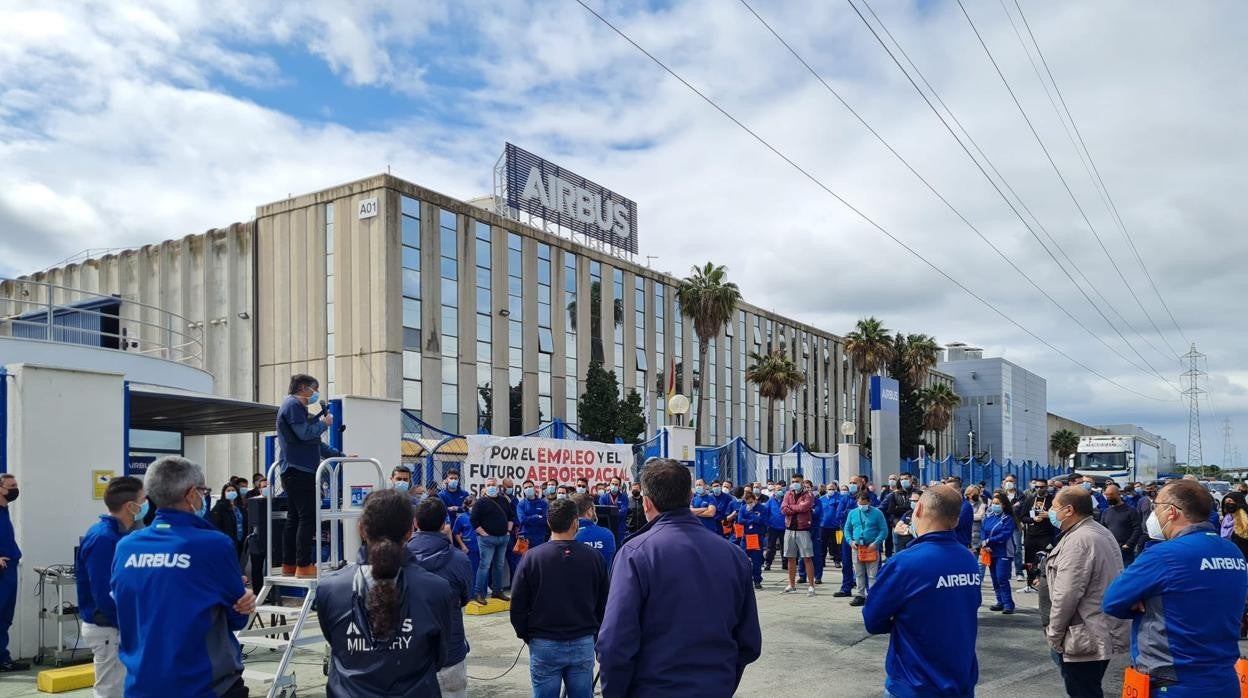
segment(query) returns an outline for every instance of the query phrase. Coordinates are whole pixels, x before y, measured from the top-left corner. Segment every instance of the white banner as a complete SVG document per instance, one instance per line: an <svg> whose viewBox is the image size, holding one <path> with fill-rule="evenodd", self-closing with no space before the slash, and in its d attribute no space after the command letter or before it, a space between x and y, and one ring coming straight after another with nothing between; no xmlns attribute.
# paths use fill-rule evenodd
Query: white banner
<svg viewBox="0 0 1248 698"><path fill-rule="evenodd" d="M552 479L561 484L574 484L577 479L582 477L588 480L591 488L598 482L608 483L612 477L618 477L627 484L630 478L629 470L633 460L632 445L529 437L506 437L486 435L466 435L467 453L461 472L461 477L469 491L476 496L489 476L501 480L509 476L517 486L527 479L539 484Z"/></svg>

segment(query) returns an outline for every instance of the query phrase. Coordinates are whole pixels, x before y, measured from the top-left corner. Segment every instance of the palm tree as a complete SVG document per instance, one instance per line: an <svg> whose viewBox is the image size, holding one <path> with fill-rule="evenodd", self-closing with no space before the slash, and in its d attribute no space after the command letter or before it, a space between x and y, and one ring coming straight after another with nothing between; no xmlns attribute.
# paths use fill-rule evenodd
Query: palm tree
<svg viewBox="0 0 1248 698"><path fill-rule="evenodd" d="M926 334L910 334L903 337L899 332L897 338L898 352L903 366L912 385L916 390L922 387L930 371L937 363L940 347L934 338Z"/></svg>
<svg viewBox="0 0 1248 698"><path fill-rule="evenodd" d="M919 405L924 411L924 428L934 432L943 433L949 426L952 421L955 410L962 400L946 383L939 383L928 388L920 390L918 396Z"/></svg>
<svg viewBox="0 0 1248 698"><path fill-rule="evenodd" d="M869 317L858 321L854 330L845 336L845 349L858 374L858 391L857 414L859 425L858 433L861 440L867 438L867 393L869 378L885 368L894 355L894 345L888 329L875 317Z"/></svg>
<svg viewBox="0 0 1248 698"><path fill-rule="evenodd" d="M1049 450L1057 454L1062 467L1065 466L1068 457L1076 452L1079 444L1080 437L1074 432L1068 429L1060 429L1052 433L1049 439Z"/></svg>
<svg viewBox="0 0 1248 698"><path fill-rule="evenodd" d="M786 356L782 351L778 349L766 354L750 353L751 364L746 368L745 379L758 387L760 397L768 398L768 452L774 452L774 408L776 400L784 400L790 391L805 384L807 378L794 361Z"/></svg>
<svg viewBox="0 0 1248 698"><path fill-rule="evenodd" d="M732 320L741 299L741 294L736 284L726 281L726 267L708 262L702 267L693 266L691 275L681 280L675 296L682 315L691 319L699 341L699 375L707 376L706 366L709 343L720 335L726 325ZM702 415L703 391L697 390L696 395L695 413L696 423L696 443L703 443L704 421Z"/></svg>

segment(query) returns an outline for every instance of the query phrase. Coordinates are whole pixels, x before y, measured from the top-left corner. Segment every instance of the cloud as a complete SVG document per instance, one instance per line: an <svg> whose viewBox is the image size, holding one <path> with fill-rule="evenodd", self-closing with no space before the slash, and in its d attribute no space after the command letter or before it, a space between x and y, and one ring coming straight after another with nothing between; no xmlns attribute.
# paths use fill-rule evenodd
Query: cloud
<svg viewBox="0 0 1248 698"><path fill-rule="evenodd" d="M709 259L727 265L751 302L841 333L859 317L874 313L895 329L976 343L1047 378L1051 410L1089 423L1138 422L1183 445L1186 438L1186 406L1145 400L1098 379L972 299L788 167L573 3L317 2L80 3L67 1L0 9L0 274L38 269L87 247L142 244L247 219L259 204L384 170L464 199L490 190L490 166L510 139L639 201L643 254L657 255L656 268L677 272ZM1099 244L1053 172L956 7L879 4L875 10L1031 210L1095 289L1059 254L1073 284L990 187L847 6L783 2L756 8L871 124L1024 272L1012 271L861 127L741 6L706 0L652 5L594 4L644 46L905 243L1041 338L1113 380L1150 396L1176 399L1174 391L1105 349L1027 283L1030 278L1131 361L1141 363L1132 346L1177 383L1179 354L1194 340L1209 356L1212 378L1204 442L1222 456L1211 420L1248 415L1248 369L1241 355L1248 333L1239 327L1248 281L1238 268L1248 256L1239 184L1248 154L1237 117L1248 109L1239 73L1248 56L1238 31L1248 9L1236 2L1200 4L1183 11L1125 2L1040 4L1024 10L1130 235L1186 336L1176 332L1065 133L998 3L966 5L1098 234ZM412 109L384 114L370 130L335 124L332 102L311 123L229 93L231 83L261 90L290 80L274 56L300 52L322 60L345 86L379 88L408 99ZM1120 339L1075 287L1115 306L1105 312L1126 337ZM1124 286L1101 244L1128 278Z"/></svg>

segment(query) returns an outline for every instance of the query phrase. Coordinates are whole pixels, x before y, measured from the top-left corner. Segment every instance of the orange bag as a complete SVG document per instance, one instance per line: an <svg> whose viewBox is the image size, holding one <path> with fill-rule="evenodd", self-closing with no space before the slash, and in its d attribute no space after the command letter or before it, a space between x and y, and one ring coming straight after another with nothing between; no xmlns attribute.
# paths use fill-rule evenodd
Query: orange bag
<svg viewBox="0 0 1248 698"><path fill-rule="evenodd" d="M1241 658L1237 661L1235 666L1240 686L1240 698L1248 698L1248 659Z"/></svg>
<svg viewBox="0 0 1248 698"><path fill-rule="evenodd" d="M985 546L986 547L981 547L979 561L981 565L991 566L992 562L991 553L989 548Z"/></svg>
<svg viewBox="0 0 1248 698"><path fill-rule="evenodd" d="M745 549L748 551L757 551L761 550L760 537L758 534L749 534L744 536L745 542Z"/></svg>
<svg viewBox="0 0 1248 698"><path fill-rule="evenodd" d="M513 551L518 555L522 555L526 553L530 547L526 538L518 538L514 546Z"/></svg>
<svg viewBox="0 0 1248 698"><path fill-rule="evenodd" d="M727 536L732 534L733 528L733 524L726 520L721 521L721 530L723 535Z"/></svg>
<svg viewBox="0 0 1248 698"><path fill-rule="evenodd" d="M1131 667L1125 668L1124 677L1122 698L1148 698L1149 694L1149 676L1138 671Z"/></svg>
<svg viewBox="0 0 1248 698"><path fill-rule="evenodd" d="M745 529L744 525L738 524L733 524L733 533L735 538L740 539L745 536L744 529Z"/></svg>
<svg viewBox="0 0 1248 698"><path fill-rule="evenodd" d="M857 548L857 558L859 562L866 563L876 562L878 559L878 551L870 549L867 545L862 545Z"/></svg>

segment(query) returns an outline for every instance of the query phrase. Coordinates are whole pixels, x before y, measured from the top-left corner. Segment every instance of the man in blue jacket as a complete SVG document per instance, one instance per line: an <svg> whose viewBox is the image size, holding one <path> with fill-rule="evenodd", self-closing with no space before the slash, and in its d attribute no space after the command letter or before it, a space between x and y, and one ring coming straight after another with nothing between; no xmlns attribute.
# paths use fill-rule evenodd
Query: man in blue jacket
<svg viewBox="0 0 1248 698"><path fill-rule="evenodd" d="M853 561L854 554L849 537L843 534L841 547L842 569L842 584L839 590L832 595L835 597L842 598L851 596L856 584ZM856 476L850 479L841 497L836 518L837 527L843 531L849 512L857 507L857 498L859 489L866 480L860 476Z"/></svg>
<svg viewBox="0 0 1248 698"><path fill-rule="evenodd" d="M783 487L778 490L772 489L766 505L767 547L764 569L769 571L771 567L777 552L782 546L785 528L785 517L781 509L783 500ZM781 550L782 568L787 570L787 563Z"/></svg>
<svg viewBox="0 0 1248 698"><path fill-rule="evenodd" d="M9 650L9 630L12 623L17 601L19 564L22 554L15 538L15 532L10 516L9 505L17 499L20 493L18 483L14 474L0 474L0 673L29 670L29 663L13 660Z"/></svg>
<svg viewBox="0 0 1248 698"><path fill-rule="evenodd" d="M626 535L628 530L627 523L630 506L629 498L623 489L621 478L612 476L607 492L598 498L597 505L612 506L618 510L617 529L616 534L621 542ZM608 560L608 571L610 566Z"/></svg>
<svg viewBox="0 0 1248 698"><path fill-rule="evenodd" d="M652 698L734 695L746 666L760 657L762 640L748 558L743 551L701 525L690 512L690 470L678 461L664 459L649 462L640 474L647 525L623 543L614 560L606 611L596 646L604 697L641 696ZM706 614L707 599L715 599L716 613Z"/></svg>
<svg viewBox="0 0 1248 698"><path fill-rule="evenodd" d="M860 490L855 509L848 512L844 528L844 539L849 542L856 582L856 593L851 606L862 606L873 584L878 578L880 563L879 559L883 549L883 543L890 532L885 518L880 509L870 505L869 493ZM859 548L863 548L875 554L874 561L864 562L859 559Z"/></svg>
<svg viewBox="0 0 1248 698"><path fill-rule="evenodd" d="M1165 541L1146 549L1106 590L1102 605L1107 614L1132 621L1132 658L1135 669L1148 675L1153 696L1162 688L1167 698L1238 695L1239 685L1235 665L1240 656L1238 644L1240 615L1248 590L1248 567L1235 544L1223 538L1208 521L1213 502L1205 489L1197 481L1179 480L1165 486L1157 496L1147 527L1151 538ZM1209 609L1231 609L1223 613L1209 613Z"/></svg>
<svg viewBox="0 0 1248 698"><path fill-rule="evenodd" d="M120 698L124 692L125 670L118 656L119 637L116 608L111 592L111 574L117 543L143 519L149 509L141 479L127 476L112 478L103 497L109 514L101 515L99 521L88 529L81 542L75 564L75 574L83 641L92 652L94 665L94 695L98 698Z"/></svg>
<svg viewBox="0 0 1248 698"><path fill-rule="evenodd" d="M447 516L446 508L440 499L432 498L420 502L415 509L416 531L406 545L413 559L425 570L446 580L456 593L460 607L466 606L471 597L474 577L467 554L452 545L451 539L443 530ZM450 623L446 628L450 636L447 643L450 650L445 667L436 672L439 686L444 696L463 696L467 689L466 658L469 648L464 630L462 613L451 614Z"/></svg>
<svg viewBox="0 0 1248 698"><path fill-rule="evenodd" d="M979 677L976 653L977 613L981 600L981 579L975 557L956 539L953 530L959 518L963 498L957 490L939 485L926 489L911 515L916 538L884 566L863 609L864 628L871 634L891 634L885 665L887 694L901 698L924 696L972 696Z"/></svg>
<svg viewBox="0 0 1248 698"><path fill-rule="evenodd" d="M437 495L447 507L448 513L452 519L457 518L459 514L465 512L463 505L465 498L470 494L461 485L460 473L457 469L451 468L446 471L445 486L438 491ZM482 493L473 494L479 497Z"/></svg>
<svg viewBox="0 0 1248 698"><path fill-rule="evenodd" d="M597 515L594 498L591 494L574 494L571 499L577 505L579 517L575 540L585 544L599 552L603 557L607 573L610 574L612 562L617 548L614 533L597 524Z"/></svg>
<svg viewBox="0 0 1248 698"><path fill-rule="evenodd" d="M530 548L544 543L548 537L547 515L548 509L548 503L536 490L534 483L526 480L522 484L522 496L516 504L516 518L519 525L519 536L526 540Z"/></svg>
<svg viewBox="0 0 1248 698"><path fill-rule="evenodd" d="M255 607L254 594L246 590L233 543L210 523L197 514L210 490L204 486L203 469L182 457L168 456L157 461L148 468L145 481L148 496L158 510L152 525L119 540L112 568L112 594L115 600L120 642L120 658L126 669L125 694L128 698L162 698L173 693L190 698L231 698L248 695L242 679L241 649L233 632L243 629Z"/></svg>
<svg viewBox="0 0 1248 698"><path fill-rule="evenodd" d="M315 473L322 460L329 457L342 457L342 453L324 443L320 438L333 423L333 416L327 412L318 418L308 415L308 406L320 402L319 383L314 377L304 374L297 374L291 377L287 397L280 408L276 420L277 440L282 484L288 498L289 507L283 531L282 561L282 574L304 577L315 577L317 573L313 548L316 509L320 506L319 484L315 482Z"/></svg>
<svg viewBox="0 0 1248 698"><path fill-rule="evenodd" d="M709 531L722 536L719 521L717 517L718 512L716 495L708 490L703 480L698 479L694 487L694 494L690 503L690 508L697 520Z"/></svg>
<svg viewBox="0 0 1248 698"><path fill-rule="evenodd" d="M834 481L828 487L828 492L823 498L820 521L821 535L824 550L816 551L817 556L826 557L830 554L835 568L841 566L840 544L836 540L836 532L840 530L837 520L842 497L838 484Z"/></svg>
<svg viewBox="0 0 1248 698"><path fill-rule="evenodd" d="M724 533L723 523L728 516L736 510L737 501L733 494L732 482L729 480L724 480L718 490L711 493L715 495L716 509L716 518L720 526L720 532L722 536L732 539L731 533ZM731 525L728 530L731 531Z"/></svg>

